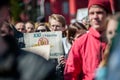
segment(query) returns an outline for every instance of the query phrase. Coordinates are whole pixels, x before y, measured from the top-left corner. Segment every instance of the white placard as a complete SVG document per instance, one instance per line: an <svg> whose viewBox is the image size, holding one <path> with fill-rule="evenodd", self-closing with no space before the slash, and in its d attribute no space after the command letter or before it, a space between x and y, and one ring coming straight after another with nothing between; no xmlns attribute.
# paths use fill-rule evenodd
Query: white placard
<svg viewBox="0 0 120 80"><path fill-rule="evenodd" d="M29 33L25 33L24 35L25 47L32 47L44 45L50 45L50 58L57 58L61 55L63 55L63 51L62 40L62 32L58 31L54 31L56 32L43 32Z"/></svg>
<svg viewBox="0 0 120 80"><path fill-rule="evenodd" d="M23 48L23 50L29 51L39 55L43 57L47 60L49 59L50 55L50 45L41 45L43 46L39 46L33 47Z"/></svg>
<svg viewBox="0 0 120 80"><path fill-rule="evenodd" d="M81 8L83 9L78 9L76 19L77 21L81 21L84 17L88 16L88 8Z"/></svg>

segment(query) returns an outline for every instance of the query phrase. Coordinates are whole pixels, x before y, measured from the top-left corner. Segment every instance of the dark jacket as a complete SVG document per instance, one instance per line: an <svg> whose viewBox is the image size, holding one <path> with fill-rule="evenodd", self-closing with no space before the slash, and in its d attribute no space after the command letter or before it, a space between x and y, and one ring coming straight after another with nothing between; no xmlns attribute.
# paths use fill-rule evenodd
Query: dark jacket
<svg viewBox="0 0 120 80"><path fill-rule="evenodd" d="M26 51L20 49L15 46L15 40L11 37L8 36L4 38L4 39L9 46L10 46L10 50L6 51L7 52L2 55L0 55L0 80L54 80L55 76L54 77L55 69L55 65L46 60L42 57L33 53ZM2 47L1 45L0 47Z"/></svg>

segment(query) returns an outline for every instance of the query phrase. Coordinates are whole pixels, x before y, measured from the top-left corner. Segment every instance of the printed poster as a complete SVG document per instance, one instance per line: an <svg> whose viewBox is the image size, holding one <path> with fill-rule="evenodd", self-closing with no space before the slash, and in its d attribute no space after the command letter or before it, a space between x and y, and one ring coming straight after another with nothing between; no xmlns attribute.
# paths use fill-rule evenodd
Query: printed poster
<svg viewBox="0 0 120 80"><path fill-rule="evenodd" d="M39 46L44 45L50 45L50 58L57 58L61 55L63 55L63 51L62 40L62 32L60 31L55 31L53 32L41 32L29 33L25 33L24 36L25 46L26 48L31 47Z"/></svg>

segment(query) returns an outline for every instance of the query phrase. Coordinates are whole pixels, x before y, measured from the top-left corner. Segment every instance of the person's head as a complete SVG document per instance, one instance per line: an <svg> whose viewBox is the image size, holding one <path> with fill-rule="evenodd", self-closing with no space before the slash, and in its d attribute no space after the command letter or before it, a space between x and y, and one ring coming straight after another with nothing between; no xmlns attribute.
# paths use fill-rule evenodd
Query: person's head
<svg viewBox="0 0 120 80"><path fill-rule="evenodd" d="M111 42L113 38L116 34L117 29L118 27L118 23L120 23L120 14L118 14L120 13L116 14L112 16L112 15L107 18L105 22L106 27L107 25L106 34L108 42L108 43L112 43Z"/></svg>
<svg viewBox="0 0 120 80"><path fill-rule="evenodd" d="M64 17L62 15L56 14L51 14L53 15L49 16L49 20L50 30L53 31L65 31L66 22Z"/></svg>
<svg viewBox="0 0 120 80"><path fill-rule="evenodd" d="M31 33L35 32L35 28L34 23L29 21L30 22L26 22L25 25L26 33Z"/></svg>
<svg viewBox="0 0 120 80"><path fill-rule="evenodd" d="M36 31L37 32L45 32L50 31L48 27L45 23L39 23L37 28Z"/></svg>
<svg viewBox="0 0 120 80"><path fill-rule="evenodd" d="M27 22L29 20L29 16L28 13L27 13L24 11L22 11L19 16L20 17L20 21L25 22Z"/></svg>
<svg viewBox="0 0 120 80"><path fill-rule="evenodd" d="M105 26L104 28L103 24L105 20L105 19L109 13L111 13L110 3L109 0L91 0L89 1L88 10L88 15L90 23L91 26L97 30L100 31L100 32L105 30Z"/></svg>
<svg viewBox="0 0 120 80"><path fill-rule="evenodd" d="M89 26L89 22L88 17L87 15L86 17L84 17L81 21L84 26Z"/></svg>
<svg viewBox="0 0 120 80"><path fill-rule="evenodd" d="M12 28L8 22L6 21L2 21L0 24L0 36L3 36L10 35L14 36L14 33Z"/></svg>
<svg viewBox="0 0 120 80"><path fill-rule="evenodd" d="M86 27L81 23L77 22L70 24L67 30L67 36L68 40L72 45L72 43L77 37L82 35L83 34L87 31Z"/></svg>
<svg viewBox="0 0 120 80"><path fill-rule="evenodd" d="M18 22L15 26L16 30L20 32L25 33L26 32L25 28L25 24L22 22Z"/></svg>

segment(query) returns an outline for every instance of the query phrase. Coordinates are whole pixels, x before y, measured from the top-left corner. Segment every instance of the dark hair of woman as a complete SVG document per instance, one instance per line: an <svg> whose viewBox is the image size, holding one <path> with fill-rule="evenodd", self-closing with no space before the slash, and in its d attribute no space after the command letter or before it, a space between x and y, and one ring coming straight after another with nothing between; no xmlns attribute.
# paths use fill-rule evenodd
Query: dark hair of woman
<svg viewBox="0 0 120 80"><path fill-rule="evenodd" d="M81 35L82 33L87 31L87 29L82 23L76 22L72 24L71 23L67 30L67 36L68 40L72 45L72 42L76 36L77 34L77 33Z"/></svg>

